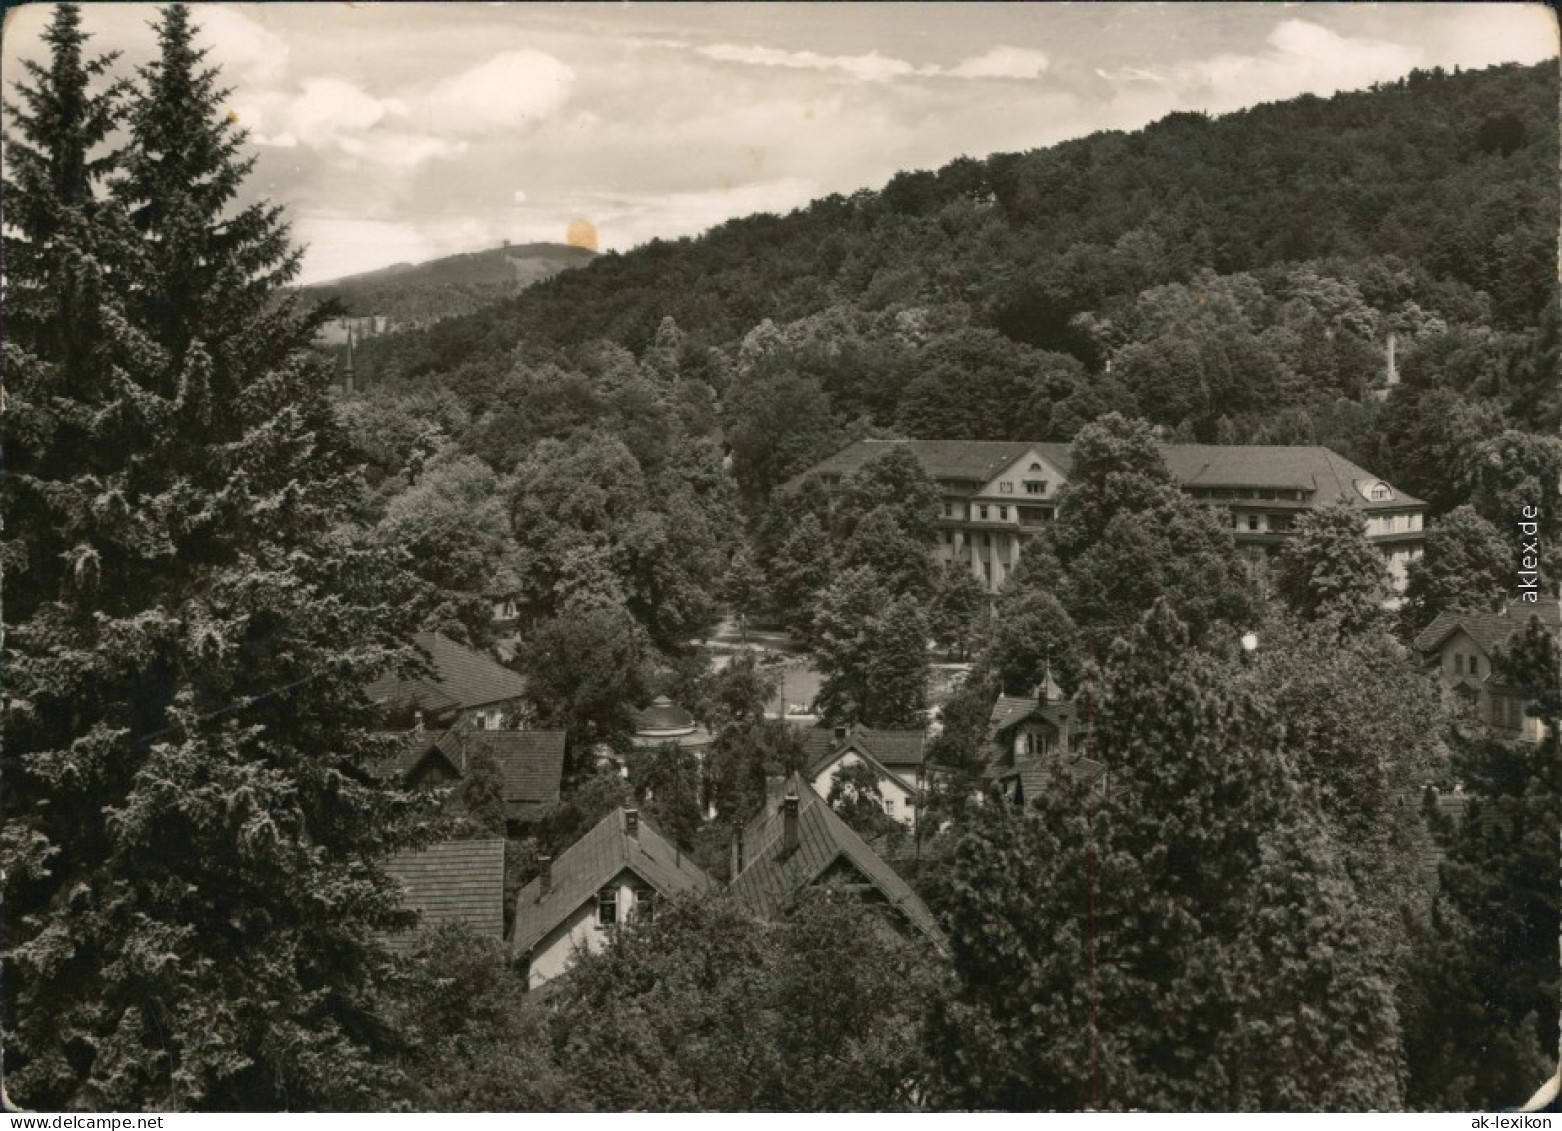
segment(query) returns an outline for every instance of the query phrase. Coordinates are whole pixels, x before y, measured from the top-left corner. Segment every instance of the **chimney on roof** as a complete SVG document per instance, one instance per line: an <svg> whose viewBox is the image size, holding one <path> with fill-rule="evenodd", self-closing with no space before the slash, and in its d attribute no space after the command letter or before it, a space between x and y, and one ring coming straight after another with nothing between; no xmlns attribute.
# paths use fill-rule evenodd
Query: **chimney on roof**
<svg viewBox="0 0 1562 1131"><path fill-rule="evenodd" d="M625 830L628 836L632 838L638 838L639 824L639 815L637 809L626 809L624 813L625 826Z"/></svg>
<svg viewBox="0 0 1562 1131"><path fill-rule="evenodd" d="M422 710L419 710L414 712L414 732L421 732L424 728L424 719Z"/></svg>
<svg viewBox="0 0 1562 1131"><path fill-rule="evenodd" d="M538 859L539 868L540 896L544 898L551 893L551 871L552 857L547 855L540 855Z"/></svg>
<svg viewBox="0 0 1562 1131"><path fill-rule="evenodd" d="M787 857L797 850L800 841L799 826L799 797L795 794L788 794L782 801L783 822L782 855Z"/></svg>

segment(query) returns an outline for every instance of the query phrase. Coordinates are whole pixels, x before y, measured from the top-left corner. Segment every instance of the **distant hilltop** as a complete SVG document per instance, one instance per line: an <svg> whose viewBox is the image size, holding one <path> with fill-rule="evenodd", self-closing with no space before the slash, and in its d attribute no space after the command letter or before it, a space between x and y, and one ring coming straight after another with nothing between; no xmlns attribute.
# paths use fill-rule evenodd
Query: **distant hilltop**
<svg viewBox="0 0 1562 1131"><path fill-rule="evenodd" d="M359 338L393 330L427 325L441 319L471 312L570 268L581 266L598 257L596 251L555 242L508 245L445 257L418 264L400 264L298 289L305 297L322 301L335 298L347 312L324 328L322 343L331 345L345 343L350 327Z"/></svg>

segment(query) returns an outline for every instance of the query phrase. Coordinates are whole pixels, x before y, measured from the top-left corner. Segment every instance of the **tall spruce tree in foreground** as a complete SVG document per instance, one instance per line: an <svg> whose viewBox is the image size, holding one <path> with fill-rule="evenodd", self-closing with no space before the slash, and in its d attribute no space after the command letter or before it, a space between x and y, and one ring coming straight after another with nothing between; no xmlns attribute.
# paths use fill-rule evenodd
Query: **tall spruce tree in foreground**
<svg viewBox="0 0 1562 1131"><path fill-rule="evenodd" d="M314 326L275 295L295 262L274 210L230 207L246 168L183 5L162 11L159 54L130 102L124 174L105 197L98 146L116 123L113 100L89 91L104 66L84 61L77 9L62 4L48 33L54 59L21 89L8 173L8 283L17 304L6 351L12 402L7 421L4 784L5 1068L9 1095L29 1107L61 1109L250 1109L376 1105L386 1078L375 1054L394 1041L374 991L393 971L375 933L407 922L378 860L413 833L417 810L365 768L385 750L369 733L363 683L398 655L411 601L396 563L363 545L342 523L355 485L326 395L326 375L306 358Z"/></svg>

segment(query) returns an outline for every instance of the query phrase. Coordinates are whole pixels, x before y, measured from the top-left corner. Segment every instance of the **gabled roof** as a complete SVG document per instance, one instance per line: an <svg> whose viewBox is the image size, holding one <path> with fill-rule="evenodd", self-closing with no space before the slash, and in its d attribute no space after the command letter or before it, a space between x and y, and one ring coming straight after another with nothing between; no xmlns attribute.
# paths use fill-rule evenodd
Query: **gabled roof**
<svg viewBox="0 0 1562 1131"><path fill-rule="evenodd" d="M438 843L425 850L393 856L386 864L386 871L405 888L405 904L420 911L422 927L453 920L465 924L476 933L499 939L503 935L504 840L496 838ZM410 932L387 939L390 948L406 952L414 944L415 936Z"/></svg>
<svg viewBox="0 0 1562 1131"><path fill-rule="evenodd" d="M640 814L637 819L638 831L632 838L627 831L624 808L613 811L550 864L551 891L543 897L540 876L525 886L517 897L511 953L521 955L534 946L589 900L594 900L599 889L627 868L663 896L711 890L716 886L709 876L661 834Z"/></svg>
<svg viewBox="0 0 1562 1131"><path fill-rule="evenodd" d="M448 754L464 773L472 754L480 750L490 753L499 765L503 778L506 807L510 818L523 818L559 799L566 745L566 732L562 730L534 731L491 731L458 726L446 732L439 741L439 749Z"/></svg>
<svg viewBox="0 0 1562 1131"><path fill-rule="evenodd" d="M808 768L808 777L812 781L831 766L842 760L849 754L854 754L864 763L868 765L881 777L891 780L904 792L914 796L917 792L915 781L907 781L902 775L881 762L860 738L852 737L813 761Z"/></svg>
<svg viewBox="0 0 1562 1131"><path fill-rule="evenodd" d="M1428 653L1436 649L1455 631L1463 629L1488 656L1506 645L1513 634L1522 631L1531 617L1538 617L1544 625L1554 630L1562 628L1562 609L1554 598L1536 603L1512 602L1499 612L1445 610L1416 636L1413 647L1419 652Z"/></svg>
<svg viewBox="0 0 1562 1131"><path fill-rule="evenodd" d="M819 880L838 860L848 863L915 927L942 948L944 938L924 901L819 796L801 775L793 773L781 791L774 791L765 809L741 832L744 867L727 888L730 895L763 919L778 918L796 893ZM784 848L785 817L784 794L798 796L798 847L788 854Z"/></svg>
<svg viewBox="0 0 1562 1131"><path fill-rule="evenodd" d="M407 731L400 736L405 740L395 756L374 767L381 775L405 782L410 774L429 757L443 757L460 776L465 774L472 753L482 749L493 755L503 775L505 800L509 817L520 820L559 799L566 744L566 731L487 731L459 725L444 731Z"/></svg>
<svg viewBox="0 0 1562 1131"><path fill-rule="evenodd" d="M367 693L371 700L398 708L410 708L436 713L454 708L464 710L523 697L528 689L526 679L485 655L452 641L438 633L417 633L413 640L428 656L429 675L404 678L393 671L380 676L369 685Z"/></svg>
<svg viewBox="0 0 1562 1131"><path fill-rule="evenodd" d="M994 737L1031 718L1041 719L1060 731L1073 724L1078 714L1073 701L1058 699L1043 702L1033 697L1000 696L994 706L989 719L989 733Z"/></svg>
<svg viewBox="0 0 1562 1131"><path fill-rule="evenodd" d="M1310 491L1313 504L1326 505L1342 497L1353 507L1370 510L1423 506L1423 501L1391 487L1392 499L1375 502L1365 498L1358 487L1383 480L1329 449L1318 446L1164 444L1161 449L1172 477L1182 487L1253 488L1284 488ZM792 490L811 474L848 476L896 444L907 447L932 479L987 482L1029 451L1035 451L1069 475L1072 470L1071 448L1067 443L1014 441L907 440L860 440L790 480L782 490Z"/></svg>
<svg viewBox="0 0 1562 1131"><path fill-rule="evenodd" d="M1086 780L1097 785L1098 790L1105 788L1105 767L1103 763L1087 757L1053 756L1029 757L994 775L996 781L1006 788L1006 792L1018 788L1018 795L1009 792L1010 798L1027 807L1061 778L1085 775Z"/></svg>
<svg viewBox="0 0 1562 1131"><path fill-rule="evenodd" d="M922 766L926 758L927 734L922 730L873 730L859 725L848 729L845 737L837 738L833 728L815 727L804 732L803 741L810 765L826 764L828 755L855 743L880 764L901 775Z"/></svg>

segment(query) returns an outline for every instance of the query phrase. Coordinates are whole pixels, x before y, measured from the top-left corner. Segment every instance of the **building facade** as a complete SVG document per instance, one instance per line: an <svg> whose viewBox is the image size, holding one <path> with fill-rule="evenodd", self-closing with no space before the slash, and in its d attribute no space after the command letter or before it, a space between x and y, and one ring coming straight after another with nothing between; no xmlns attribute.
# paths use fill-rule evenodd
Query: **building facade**
<svg viewBox="0 0 1562 1131"><path fill-rule="evenodd" d="M1536 603L1513 602L1499 611L1443 611L1413 642L1428 670L1435 672L1444 692L1466 706L1469 715L1497 737L1537 743L1544 739L1542 720L1527 713L1530 703L1522 690L1505 681L1494 664L1499 654L1509 647L1531 618L1538 619L1545 629L1562 639L1562 604L1555 597Z"/></svg>
<svg viewBox="0 0 1562 1131"><path fill-rule="evenodd" d="M1340 501L1364 514L1368 539L1379 549L1395 593L1404 590L1408 566L1423 550L1425 504L1324 447L1183 445L1167 444L1162 449L1173 480L1191 499L1224 510L1240 551L1256 564L1269 560L1292 532L1297 514ZM939 490L938 541L933 554L942 567L968 569L992 593L996 593L1021 559L1026 541L1044 531L1056 518L1059 492L1066 484L1072 461L1067 443L866 440L854 443L793 480L788 488L813 475L832 488L896 444L909 449Z"/></svg>

